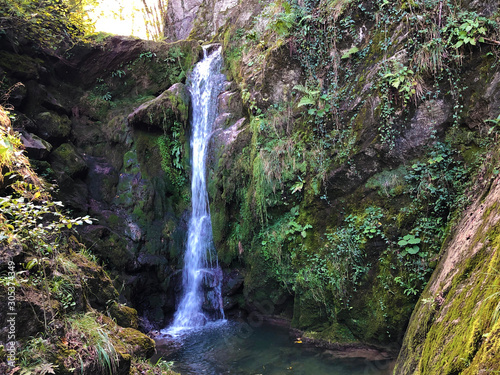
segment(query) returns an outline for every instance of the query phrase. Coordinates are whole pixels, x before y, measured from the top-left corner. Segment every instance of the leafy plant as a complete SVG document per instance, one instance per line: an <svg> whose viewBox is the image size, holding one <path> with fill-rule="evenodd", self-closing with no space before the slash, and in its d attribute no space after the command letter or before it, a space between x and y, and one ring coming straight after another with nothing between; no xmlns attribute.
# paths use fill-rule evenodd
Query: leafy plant
<svg viewBox="0 0 500 375"><path fill-rule="evenodd" d="M353 46L346 52L342 55L341 59L345 59L350 58L350 57L360 51L359 50L356 46Z"/></svg>
<svg viewBox="0 0 500 375"><path fill-rule="evenodd" d="M186 72L183 66L182 62L186 55L181 49L180 47L173 47L169 49L167 58L163 60L166 64L161 68L164 72L164 78L173 84L173 83L182 81L186 76Z"/></svg>
<svg viewBox="0 0 500 375"><path fill-rule="evenodd" d="M49 340L40 337L36 337L28 340L18 354L19 358L19 364L21 365L20 374L26 375L37 374L37 375L54 374L58 366L51 363L48 359L52 353L52 349Z"/></svg>
<svg viewBox="0 0 500 375"><path fill-rule="evenodd" d="M383 216L382 210L377 207L369 207L359 215L352 214L346 217L343 225L325 233L326 240L323 248L315 254L306 256L305 264L301 265L297 275L296 283L311 283L321 289L329 291L337 303L345 308L350 308L351 293L360 286L364 277L372 266L366 260L365 246L367 242L377 237L387 240L382 228L381 220ZM316 294L317 301L323 303L327 308L336 302L325 300L325 294Z"/></svg>
<svg viewBox="0 0 500 375"><path fill-rule="evenodd" d="M112 96L111 92L107 91L109 92L107 92L102 95L102 99L106 101L110 101L112 100Z"/></svg>
<svg viewBox="0 0 500 375"><path fill-rule="evenodd" d="M484 43L487 32L487 25L491 22L487 18L478 16L476 13L464 11L459 13L457 18L450 17L447 24L443 29L444 33L448 33L449 35L447 42L451 47L457 49L464 45L470 45L474 46L478 43Z"/></svg>
<svg viewBox="0 0 500 375"><path fill-rule="evenodd" d="M163 170L167 175L175 186L182 188L185 183L184 167L182 162L184 146L181 140L184 135L182 124L176 120L169 130L169 132L158 138L157 143L160 151L161 159L161 165Z"/></svg>
<svg viewBox="0 0 500 375"><path fill-rule="evenodd" d="M72 310L76 305L74 294L75 292L73 283L65 277L57 276L51 281L51 293L58 299L62 306L64 310Z"/></svg>
<svg viewBox="0 0 500 375"><path fill-rule="evenodd" d="M146 52L142 52L139 56L139 59L142 60L151 60L156 57L156 53L155 53L151 51L144 51Z"/></svg>
<svg viewBox="0 0 500 375"><path fill-rule="evenodd" d="M289 2L285 0L279 0L270 4L270 8L272 9L272 15L269 15L271 19L267 26L267 28L277 33L279 36L284 37L288 36L290 32L295 25L296 19L296 14L292 8Z"/></svg>
<svg viewBox="0 0 500 375"><path fill-rule="evenodd" d="M421 242L420 238L415 237L415 235L411 234L407 234L402 238L398 241L398 245L402 247L406 253L413 255L417 254L420 250L420 247L417 245L421 243Z"/></svg>
<svg viewBox="0 0 500 375"><path fill-rule="evenodd" d="M121 78L125 76L126 74L126 72L124 70L120 69L117 70L112 72L111 76L113 77L117 77Z"/></svg>
<svg viewBox="0 0 500 375"><path fill-rule="evenodd" d="M423 90L421 78L412 70L396 61L392 64L392 68L382 76L382 81L387 81L391 87L395 88L399 94L403 97L403 106L407 104L412 98L421 98Z"/></svg>

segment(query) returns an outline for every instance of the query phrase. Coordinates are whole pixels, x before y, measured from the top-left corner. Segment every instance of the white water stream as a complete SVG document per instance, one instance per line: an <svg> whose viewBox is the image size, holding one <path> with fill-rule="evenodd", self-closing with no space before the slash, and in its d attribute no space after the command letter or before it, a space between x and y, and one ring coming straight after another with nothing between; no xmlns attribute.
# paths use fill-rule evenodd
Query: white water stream
<svg viewBox="0 0 500 375"><path fill-rule="evenodd" d="M189 80L189 88L191 96L192 110L191 130L192 176L191 186L192 198L192 214L189 222L187 247L184 258L183 279L183 293L172 324L165 332L175 335L182 331L200 327L210 320L224 319L220 287L222 280L222 273L218 265L217 257L213 243L211 220L209 209L206 178L206 164L208 144L213 130L213 125L217 115L217 97L221 93L225 78L221 72L222 62L221 47L215 48L204 48L204 59L196 64Z"/></svg>

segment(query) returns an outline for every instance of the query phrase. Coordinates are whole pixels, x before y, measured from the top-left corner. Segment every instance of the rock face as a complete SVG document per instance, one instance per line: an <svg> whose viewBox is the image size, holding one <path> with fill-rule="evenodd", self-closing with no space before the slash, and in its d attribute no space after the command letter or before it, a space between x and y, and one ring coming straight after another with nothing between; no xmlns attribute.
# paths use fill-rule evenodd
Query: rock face
<svg viewBox="0 0 500 375"><path fill-rule="evenodd" d="M236 0L211 0L207 1L195 0L174 0L168 2L164 33L166 40L170 42L190 38L201 40L210 40L219 30L231 24L237 27L242 27L248 23L253 15L257 14L260 6L258 1L254 0L244 2Z"/></svg>
<svg viewBox="0 0 500 375"><path fill-rule="evenodd" d="M50 142L54 149L39 152L38 164L45 174L59 182L61 198L73 208L99 218L99 222L82 230L85 239L125 286L121 298L137 308L144 328L160 327L174 308L187 221L189 156L188 99L183 81L200 54L198 39L223 44L228 85L219 99L220 109L209 162L208 177L214 242L225 270L224 306L239 316L238 308L262 316L280 316L310 337L345 344L358 343L397 347L401 342L415 304L419 300L408 330L396 373L471 373L499 369L491 354L498 350L497 295L487 287L498 288L497 215L498 180L489 180L499 172L497 152L500 80L497 70L497 27L476 15L491 16L494 1L469 1L460 13L447 2L401 3L390 7L367 1L299 1L292 6L286 2L169 0L165 36L176 44L159 44L122 38L110 38L102 48L76 47L71 61L41 61L1 50L0 67L12 79L23 79L26 88L15 95L20 112L17 126ZM491 182L490 190L468 210L444 251L440 251L451 227L451 218L459 216L468 199ZM469 19L483 25L461 41L461 26ZM118 310L114 316L135 325L127 309ZM437 265L423 298L418 298ZM420 32L428 27L436 34Z"/></svg>
<svg viewBox="0 0 500 375"><path fill-rule="evenodd" d="M498 73L491 69L494 60L488 51L458 61L450 54L456 44L444 43L441 58L461 71L449 82L439 75L441 67L428 65L427 44L407 48L418 37L406 22L392 20L389 33L384 28L392 14L367 1L361 3L317 1L299 3L293 8L282 2L255 5L251 2L227 8L226 23L221 27L205 9L214 9L211 1L200 6L189 37L223 41L228 77L233 83L221 97L220 129L214 136L209 173L211 210L216 247L224 266L245 269L242 295L226 295L224 303L229 309L238 306L247 310L273 314L290 319L293 326L309 332L314 337L345 343L354 341L392 346L392 352L399 347L418 296L440 259L440 249L449 229L449 220L470 195L464 195L464 185L475 191L468 181L494 147L495 138L485 138L498 114ZM433 18L423 7L415 13L404 6L393 11L403 17L438 25L446 20L460 23L449 8L441 20ZM471 2L466 9L486 15L491 14L491 2ZM418 352L410 350L407 357L419 358ZM461 92L450 94L449 83ZM243 21L252 13L252 22Z"/></svg>
<svg viewBox="0 0 500 375"><path fill-rule="evenodd" d="M128 285L121 298L138 309L143 321L149 328L163 328L166 317L174 310L175 300L170 279L176 268L179 255L183 248L187 207L189 199L188 179L184 175L189 168L189 147L188 136L189 96L182 81L199 57L201 49L197 42L181 42L174 46L128 38L116 37L107 39L102 46L76 46L71 61L61 60L53 61L44 56L31 58L28 53L1 52L5 56L0 65L8 73L7 80L22 79L23 85L18 85L14 96L16 119L13 126L22 132L26 149L39 173L59 186L57 197L75 211L98 219L97 223L80 229L84 241L100 259L107 263L113 275ZM129 324L136 329L137 322ZM17 59L18 65L9 63Z"/></svg>
<svg viewBox="0 0 500 375"><path fill-rule="evenodd" d="M188 37L193 27L193 24L197 16L200 6L204 2L200 0L188 0L186 1L180 0L178 1L169 1L166 13L165 37L166 37L168 41L174 41L184 39Z"/></svg>
<svg viewBox="0 0 500 375"><path fill-rule="evenodd" d="M491 373L499 371L498 353L500 349L500 319L498 319L500 278L500 263L498 225L500 218L500 211L498 204L500 197L500 179L492 176L485 192L464 213L463 218L455 228L453 237L447 242L440 262L419 301L412 315L395 370L395 374L472 374Z"/></svg>

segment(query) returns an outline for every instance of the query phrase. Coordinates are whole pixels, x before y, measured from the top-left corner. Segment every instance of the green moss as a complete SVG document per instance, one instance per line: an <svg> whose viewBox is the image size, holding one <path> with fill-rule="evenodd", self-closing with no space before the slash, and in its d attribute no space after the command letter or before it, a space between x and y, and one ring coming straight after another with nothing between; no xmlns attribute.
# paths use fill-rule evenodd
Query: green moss
<svg viewBox="0 0 500 375"><path fill-rule="evenodd" d="M324 305L318 301L313 295L311 290L300 290L299 293L295 293L292 326L293 326L302 330L315 331L323 331L328 325L328 316ZM315 292L320 293L320 290Z"/></svg>
<svg viewBox="0 0 500 375"><path fill-rule="evenodd" d="M132 328L137 329L138 327L138 316L136 310L127 306L115 302L108 308L108 312L111 318L115 319L116 323L122 327L128 328Z"/></svg>
<svg viewBox="0 0 500 375"><path fill-rule="evenodd" d="M354 343L359 342L345 325L339 323L335 323L318 332L316 331L308 331L304 332L304 337L315 339L324 340L333 343L347 344L348 343Z"/></svg>
<svg viewBox="0 0 500 375"><path fill-rule="evenodd" d="M87 165L81 156L77 152L75 148L72 144L68 143L64 143L54 150L51 155L52 166L56 172L62 172L66 174L71 177L81 174L87 169Z"/></svg>
<svg viewBox="0 0 500 375"><path fill-rule="evenodd" d="M493 298L489 298L500 286L500 275L498 271L500 263L500 257L497 252L490 253L490 246L497 248L500 244L499 226L495 225L486 233L491 243L484 246L477 254L462 265L454 280L443 304L447 308L439 312L439 321L435 322L430 328L423 345L422 355L418 367L418 374L443 374L474 373L471 368L487 369L491 371L500 369L500 361L492 359L490 349L499 345L496 333L498 322L492 322L493 312L499 302ZM484 288L485 283L493 288Z"/></svg>
<svg viewBox="0 0 500 375"><path fill-rule="evenodd" d="M33 58L26 55L21 55L5 51L0 51L0 67L12 73L20 78L24 80L29 79L39 79L38 69L42 62L42 60Z"/></svg>
<svg viewBox="0 0 500 375"><path fill-rule="evenodd" d="M59 115L53 112L44 112L37 114L36 119L39 131L43 138L49 138L67 139L71 131L71 122L66 115Z"/></svg>

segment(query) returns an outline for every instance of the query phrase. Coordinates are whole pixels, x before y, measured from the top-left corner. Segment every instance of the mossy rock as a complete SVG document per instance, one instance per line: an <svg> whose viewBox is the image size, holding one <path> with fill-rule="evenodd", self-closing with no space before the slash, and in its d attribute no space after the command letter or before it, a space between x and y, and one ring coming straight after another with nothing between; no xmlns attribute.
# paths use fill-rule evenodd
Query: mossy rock
<svg viewBox="0 0 500 375"><path fill-rule="evenodd" d="M39 79L39 74L38 70L40 65L42 61L38 59L35 59L26 55L21 55L5 51L0 51L0 67L4 69L18 79L27 80Z"/></svg>
<svg viewBox="0 0 500 375"><path fill-rule="evenodd" d="M71 130L71 122L67 115L60 115L54 112L49 111L40 113L35 117L36 128L35 133L42 138L50 142L54 141L59 141L67 139L69 137Z"/></svg>
<svg viewBox="0 0 500 375"><path fill-rule="evenodd" d="M327 321L326 312L324 306L319 302L315 301L310 291L301 291L300 293L296 293L294 301L294 305L292 325L297 328L305 330L323 330Z"/></svg>
<svg viewBox="0 0 500 375"><path fill-rule="evenodd" d="M138 316L136 310L127 306L115 302L109 307L108 311L111 317L115 320L117 324L125 328L131 328L138 329Z"/></svg>
<svg viewBox="0 0 500 375"><path fill-rule="evenodd" d="M45 317L48 321L52 321L61 309L59 302L51 298L47 301L45 295L38 289L32 286L27 285L16 289L16 310L17 314L15 318L15 332L17 340L24 339L33 336L45 331L44 322ZM5 329L5 334L7 334L10 324L8 320L10 317L6 314L9 312L7 302L0 306L0 323ZM8 293L8 287L0 284L0 294L6 301Z"/></svg>
<svg viewBox="0 0 500 375"><path fill-rule="evenodd" d="M497 178L492 185L488 187L484 197L479 196L475 203L464 213L462 221L457 225L444 250L439 264L421 297L413 313L396 366L396 374L469 374L492 373L500 371L500 359L498 355L500 344L500 322L497 318L498 308L498 292L500 288L500 257L498 250L500 243L499 206L500 186Z"/></svg>
<svg viewBox="0 0 500 375"><path fill-rule="evenodd" d="M62 173L70 177L77 177L83 175L87 170L87 165L85 161L75 148L71 143L64 143L53 151L50 157L51 164L53 169L58 173Z"/></svg>
<svg viewBox="0 0 500 375"><path fill-rule="evenodd" d="M189 105L190 101L188 92L186 86L181 83L177 83L169 89L156 98L143 104L128 116L129 125L138 127L158 128L167 131L175 121L179 121L183 123L187 123L189 114Z"/></svg>
<svg viewBox="0 0 500 375"><path fill-rule="evenodd" d="M104 308L110 300L111 301L118 299L118 293L112 283L112 281L101 266L91 261L81 254L73 252L70 252L72 262L75 263L82 272L86 281L84 287L85 298L93 308Z"/></svg>
<svg viewBox="0 0 500 375"><path fill-rule="evenodd" d="M118 337L123 343L127 348L129 353L134 356L141 357L149 358L154 354L155 350L155 342L151 338L137 330L132 328L122 328L118 333Z"/></svg>
<svg viewBox="0 0 500 375"><path fill-rule="evenodd" d="M132 257L132 252L129 250L126 238L111 230L103 226L97 225L93 225L93 226L86 228L83 233L85 237L85 241L89 247L92 246L93 251L99 258L104 260L114 268L117 269L122 269Z"/></svg>

